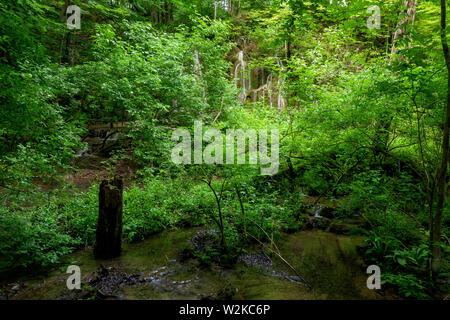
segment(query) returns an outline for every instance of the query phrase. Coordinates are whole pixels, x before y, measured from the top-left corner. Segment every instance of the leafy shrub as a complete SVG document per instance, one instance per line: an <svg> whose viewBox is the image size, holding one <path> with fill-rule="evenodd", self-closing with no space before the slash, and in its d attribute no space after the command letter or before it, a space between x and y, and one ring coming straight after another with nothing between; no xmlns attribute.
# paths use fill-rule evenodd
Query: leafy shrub
<svg viewBox="0 0 450 320"><path fill-rule="evenodd" d="M385 273L382 277L382 283L388 283L393 285L397 288L399 293L404 296L408 298L408 297L412 297L421 299L425 299L430 297L425 293L426 287L425 282L413 274L409 274L403 273L399 274Z"/></svg>
<svg viewBox="0 0 450 320"><path fill-rule="evenodd" d="M365 253L367 260L375 264L379 265L382 271L382 282L394 286L400 294L406 297L417 298L421 299L429 297L427 293L429 283L424 280L426 277L426 268L430 254L429 246L425 241L418 245L408 248L404 246L400 240L391 235L387 236L380 235L372 230L366 239L368 246Z"/></svg>
<svg viewBox="0 0 450 320"><path fill-rule="evenodd" d="M1 208L0 217L0 269L33 265L47 266L57 262L61 256L81 247L94 244L98 213L98 185L93 185L88 191L75 194L69 191L64 194L50 198L47 203L33 208ZM155 179L145 183L142 187L134 186L124 190L123 227L123 236L126 241L132 241L141 240L154 233L159 232L167 228L179 226L193 226L203 224L207 221L207 216L215 207L214 200L205 188L200 185L187 188L182 179L168 181Z"/></svg>
<svg viewBox="0 0 450 320"><path fill-rule="evenodd" d="M0 269L7 269L15 267L25 267L29 265L39 265L45 267L57 262L59 257L70 252L73 241L68 235L62 234L55 230L54 226L50 223L33 224L26 218L15 212L0 212Z"/></svg>

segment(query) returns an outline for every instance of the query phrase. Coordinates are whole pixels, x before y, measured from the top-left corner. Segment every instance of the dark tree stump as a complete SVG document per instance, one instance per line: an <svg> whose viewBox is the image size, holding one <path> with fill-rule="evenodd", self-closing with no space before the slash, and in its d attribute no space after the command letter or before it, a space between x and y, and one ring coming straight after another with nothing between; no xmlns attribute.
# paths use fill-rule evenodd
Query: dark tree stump
<svg viewBox="0 0 450 320"><path fill-rule="evenodd" d="M96 244L94 250L94 255L96 259L107 259L120 256L121 252L122 230L123 189L123 180L116 178L112 181L105 180L100 184L99 199L99 213L96 234Z"/></svg>

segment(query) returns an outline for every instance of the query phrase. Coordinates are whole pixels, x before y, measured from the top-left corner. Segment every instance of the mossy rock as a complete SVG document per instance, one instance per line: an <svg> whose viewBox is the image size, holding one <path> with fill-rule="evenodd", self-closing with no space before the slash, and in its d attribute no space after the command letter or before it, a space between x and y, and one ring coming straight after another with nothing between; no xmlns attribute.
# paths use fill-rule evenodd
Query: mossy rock
<svg viewBox="0 0 450 320"><path fill-rule="evenodd" d="M344 235L349 233L354 227L353 225L344 223L336 222L330 224L328 231L334 233L338 234L342 234Z"/></svg>
<svg viewBox="0 0 450 320"><path fill-rule="evenodd" d="M309 220L307 224L306 225L306 229L308 230L315 229L324 230L328 230L329 227L331 223L330 219L324 218L309 217Z"/></svg>
<svg viewBox="0 0 450 320"><path fill-rule="evenodd" d="M324 207L319 211L319 215L325 218L332 219L336 217L337 215L336 209L331 207Z"/></svg>

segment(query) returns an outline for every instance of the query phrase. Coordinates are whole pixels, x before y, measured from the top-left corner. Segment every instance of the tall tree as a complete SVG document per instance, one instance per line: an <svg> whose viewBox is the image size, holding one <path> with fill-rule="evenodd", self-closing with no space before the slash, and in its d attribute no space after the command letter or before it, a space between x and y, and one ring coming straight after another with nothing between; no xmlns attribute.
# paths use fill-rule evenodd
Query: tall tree
<svg viewBox="0 0 450 320"><path fill-rule="evenodd" d="M443 128L442 152L441 165L438 174L437 184L438 196L436 211L433 223L432 242L432 256L431 265L433 280L436 280L439 272L440 266L441 249L440 244L441 232L442 216L444 207L445 195L446 179L448 174L447 170L449 159L449 147L450 125L450 55L447 41L446 26L447 28L446 17L446 0L441 0L441 41L448 74L447 101L445 122Z"/></svg>

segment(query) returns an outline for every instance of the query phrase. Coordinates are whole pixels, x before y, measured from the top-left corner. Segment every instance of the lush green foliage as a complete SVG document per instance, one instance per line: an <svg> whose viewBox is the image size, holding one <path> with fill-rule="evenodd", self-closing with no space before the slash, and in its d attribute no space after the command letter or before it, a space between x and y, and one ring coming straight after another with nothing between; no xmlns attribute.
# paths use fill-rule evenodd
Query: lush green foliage
<svg viewBox="0 0 450 320"><path fill-rule="evenodd" d="M94 244L98 210L97 183L83 193L64 182L78 152L90 146L84 142L96 124L127 123L121 144L106 153L112 170L121 160L129 159L139 172L124 193L124 239L135 242L167 228L210 225L218 230L216 242L221 245L197 256L208 265L220 255L222 264L231 264L247 244L276 241L283 233L306 228L311 217L311 202L335 201L337 222L358 217L359 229L367 239L365 261L382 266L384 283L392 286L404 297L427 298L431 294L429 237L436 200L436 179L441 157L442 126L448 87L440 45L437 1L422 1L418 4L414 27L408 26L406 35L395 44L401 51L391 56L392 35L397 29L402 1L357 0L344 7L336 1L228 1L228 8L214 7L215 1L180 0L72 1L82 8L82 29L69 31L66 27L62 1L36 0L2 0L0 7L0 269L37 265L49 266L58 262L60 257L76 249ZM197 166L176 165L169 159L174 142L169 139L176 128L192 129L194 121L199 119L216 129L278 129L280 133L280 172L274 177L261 177L257 166ZM450 208L446 202L442 227L442 279L449 273ZM259 71L246 76L254 84L246 91L237 80L240 50L250 69ZM380 29L367 29L366 23L369 5L379 5L383 16ZM242 91L248 95L243 103L237 98ZM49 191L57 181L60 189ZM262 87L264 98L257 98Z"/></svg>

